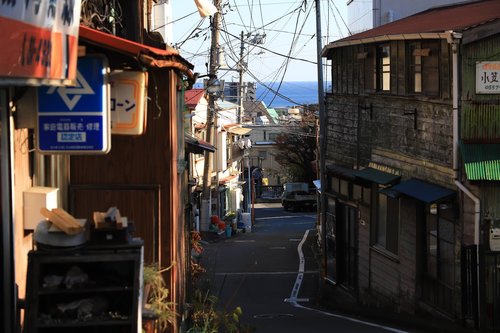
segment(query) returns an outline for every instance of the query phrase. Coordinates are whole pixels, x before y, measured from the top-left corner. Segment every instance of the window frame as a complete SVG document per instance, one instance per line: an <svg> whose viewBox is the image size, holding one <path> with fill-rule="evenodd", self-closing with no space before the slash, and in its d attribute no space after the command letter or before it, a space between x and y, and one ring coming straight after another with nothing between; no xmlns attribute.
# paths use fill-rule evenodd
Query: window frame
<svg viewBox="0 0 500 333"><path fill-rule="evenodd" d="M427 206L427 216L425 230L425 262L424 271L427 276L447 286L452 287L455 283L455 268L454 264L455 258L455 246L456 226L455 219L453 215L454 211L453 204L448 204L451 208L445 212L440 208L441 204L432 204ZM451 235L443 233L451 229ZM446 266L452 269L447 272L445 270ZM445 247L451 248L451 251L446 251Z"/></svg>
<svg viewBox="0 0 500 333"><path fill-rule="evenodd" d="M375 183L372 190L372 217L371 240L371 245L375 248L384 252L391 256L398 257L399 253L399 243L401 203L399 198L393 198L379 191L382 187ZM381 219L381 213L385 210L383 225ZM381 226L385 227L382 233Z"/></svg>
<svg viewBox="0 0 500 333"><path fill-rule="evenodd" d="M376 59L374 75L374 85L377 92L382 92L386 93L391 91L391 47L390 43L385 43L376 45ZM385 57L385 52L387 54Z"/></svg>
<svg viewBox="0 0 500 333"><path fill-rule="evenodd" d="M428 41L412 41L407 44L407 73L408 93L417 95L438 96L441 90L440 59L440 45L438 40L430 40ZM416 77L418 77L420 89L417 89ZM435 87L429 83L433 83L436 82L437 86Z"/></svg>

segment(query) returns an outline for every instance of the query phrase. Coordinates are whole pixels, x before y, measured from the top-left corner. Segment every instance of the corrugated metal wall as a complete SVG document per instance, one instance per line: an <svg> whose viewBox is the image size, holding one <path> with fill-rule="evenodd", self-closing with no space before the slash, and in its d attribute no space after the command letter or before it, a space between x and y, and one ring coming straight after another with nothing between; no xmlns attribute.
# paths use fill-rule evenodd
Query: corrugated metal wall
<svg viewBox="0 0 500 333"><path fill-rule="evenodd" d="M467 101L463 103L462 108L461 130L462 138L465 142L474 143L500 143L500 104L495 105L490 103L472 102ZM494 96L498 98L498 94Z"/></svg>
<svg viewBox="0 0 500 333"><path fill-rule="evenodd" d="M461 135L462 139L467 142L482 143L496 143L500 142L500 95L488 94L475 94L476 68L476 62L481 61L496 61L500 60L500 35L498 35L464 46L462 53L462 104Z"/></svg>

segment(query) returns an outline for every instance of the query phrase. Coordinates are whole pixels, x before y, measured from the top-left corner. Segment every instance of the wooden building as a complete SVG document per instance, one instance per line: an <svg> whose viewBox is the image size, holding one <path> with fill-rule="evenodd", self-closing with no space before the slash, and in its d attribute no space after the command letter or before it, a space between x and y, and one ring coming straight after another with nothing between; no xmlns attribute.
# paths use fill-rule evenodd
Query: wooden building
<svg viewBox="0 0 500 333"><path fill-rule="evenodd" d="M102 212L113 206L117 207L122 215L134 222L135 230L133 235L144 240L144 263L156 263L162 268L173 266L165 275L172 300L179 314L184 314L189 275L190 249L188 226L184 210L189 203L184 135L184 92L192 86L195 78L192 65L181 56L177 50L169 49L150 29L148 16L151 11L152 1L114 1L114 20L98 20L103 17L109 18L110 6L99 1L88 1L83 4L79 16L80 2L75 2L75 12L67 17L76 20L79 56L100 55L108 62L107 74L128 71L145 73L147 90L144 94L145 112L143 128L135 135L113 134L109 136L109 147L98 154L89 153L40 152L36 149L39 138L36 133L37 102L31 98L40 85L81 83L79 77L56 81L49 77L28 77L18 81L8 77L9 73L2 72L1 103L1 140L2 228L1 237L3 274L1 296L2 319L8 319L3 327L5 331L14 332L14 326L22 322L18 300L25 297L28 253L34 246L32 229L26 228L23 211L23 193L34 187L50 187L58 190L57 204L76 217L93 221L93 212ZM172 329L177 332L182 315Z"/></svg>
<svg viewBox="0 0 500 333"><path fill-rule="evenodd" d="M475 83L486 74L476 71L476 62L485 62L490 65L488 75L490 81L500 58L498 50L500 15L500 3L496 1L479 1L471 3L439 7L327 44L322 53L332 64L332 91L326 94L326 153L327 201L323 236L327 266L327 279L351 291L361 303L398 312L415 313L422 310L453 320L466 322L477 327L498 329L497 319L488 313L499 307L492 288L497 278L491 270L477 272L477 260L498 260L488 254L489 223L498 211L498 145L498 130L499 108L498 89L486 95L475 92ZM480 281L487 279L490 275L491 285L484 290Z"/></svg>

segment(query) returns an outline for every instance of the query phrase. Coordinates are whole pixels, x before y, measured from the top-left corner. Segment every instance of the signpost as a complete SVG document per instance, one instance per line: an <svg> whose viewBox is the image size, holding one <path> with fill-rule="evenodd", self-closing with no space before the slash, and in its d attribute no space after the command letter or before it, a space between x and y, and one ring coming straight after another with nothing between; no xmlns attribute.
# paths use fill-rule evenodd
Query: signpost
<svg viewBox="0 0 500 333"><path fill-rule="evenodd" d="M76 86L48 87L38 87L37 148L41 153L78 154L99 153L109 153L111 140L110 121L108 73L109 69L106 58L102 56L87 56L78 59Z"/></svg>

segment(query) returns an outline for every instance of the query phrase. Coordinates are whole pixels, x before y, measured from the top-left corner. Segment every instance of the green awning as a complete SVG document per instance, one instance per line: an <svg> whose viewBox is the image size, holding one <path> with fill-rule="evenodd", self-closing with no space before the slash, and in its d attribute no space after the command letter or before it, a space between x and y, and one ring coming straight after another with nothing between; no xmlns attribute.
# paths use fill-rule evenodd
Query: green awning
<svg viewBox="0 0 500 333"><path fill-rule="evenodd" d="M401 177L393 174L384 172L369 167L362 170L353 172L357 179L358 178L362 180L368 181L382 185L392 184L398 181Z"/></svg>
<svg viewBox="0 0 500 333"><path fill-rule="evenodd" d="M467 144L460 141L460 147L468 180L487 180L489 181L500 180L500 144Z"/></svg>

